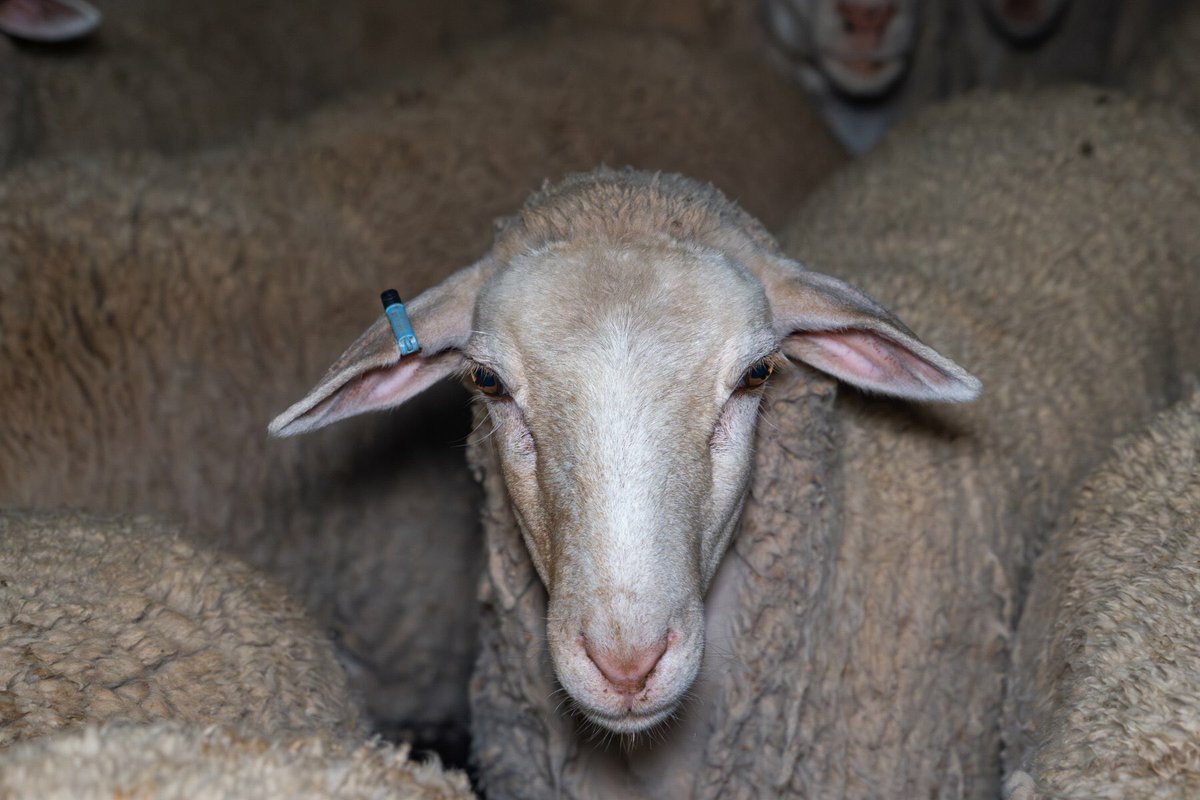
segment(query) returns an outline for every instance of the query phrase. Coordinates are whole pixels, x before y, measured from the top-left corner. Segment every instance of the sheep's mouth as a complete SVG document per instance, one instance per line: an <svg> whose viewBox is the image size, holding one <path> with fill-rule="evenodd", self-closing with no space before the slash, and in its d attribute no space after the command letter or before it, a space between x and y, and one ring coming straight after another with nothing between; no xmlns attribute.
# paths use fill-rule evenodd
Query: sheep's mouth
<svg viewBox="0 0 1200 800"><path fill-rule="evenodd" d="M655 727L670 718L675 712L676 704L672 703L665 707L649 712L640 712L632 710L619 714L613 714L586 708L581 708L582 713L591 723L616 733L630 735L645 732Z"/></svg>
<svg viewBox="0 0 1200 800"><path fill-rule="evenodd" d="M882 95L892 88L905 71L907 62L905 57L867 57L827 52L822 54L820 61L822 70L837 90L855 97L869 97Z"/></svg>
<svg viewBox="0 0 1200 800"><path fill-rule="evenodd" d="M836 59L842 66L849 71L862 76L873 76L882 72L890 66L893 62L889 61L868 59Z"/></svg>

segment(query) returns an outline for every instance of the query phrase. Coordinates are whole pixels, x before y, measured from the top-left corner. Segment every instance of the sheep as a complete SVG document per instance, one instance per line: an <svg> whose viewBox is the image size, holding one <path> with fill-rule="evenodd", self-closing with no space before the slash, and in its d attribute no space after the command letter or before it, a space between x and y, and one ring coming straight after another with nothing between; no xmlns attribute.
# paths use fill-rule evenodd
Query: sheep
<svg viewBox="0 0 1200 800"><path fill-rule="evenodd" d="M873 148L896 122L921 107L980 86L1018 86L1068 80L1112 81L1125 70L1137 45L1159 27L1178 0L1148 0L1136 3L1108 0L1077 3L1055 0L1014 3L998 0L765 0L763 17L771 36L767 51L777 65L800 80L815 97L829 123L852 152L863 153Z"/></svg>
<svg viewBox="0 0 1200 800"><path fill-rule="evenodd" d="M330 332L349 334L372 316L378 292L394 283L405 295L438 281L485 243L493 220L545 177L607 161L692 171L734 187L746 206L775 221L845 157L795 91L765 68L657 37L554 31L507 40L456 58L419 81L360 99L239 147L170 162L148 156L49 162L9 172L0 187L0 434L0 506L71 505L159 512L186 520L192 532L278 577L337 638L355 685L378 722L425 730L466 720L468 678L476 649L474 588L480 565L477 488L453 443L469 430L465 391L448 386L408 413L309 442L268 443L261 424L331 358Z"/></svg>
<svg viewBox="0 0 1200 800"><path fill-rule="evenodd" d="M139 725L117 723L34 740L17 745L0 754L0 799L13 800L30 797L81 800L238 800L246 797L287 800L383 800L388 797L409 800L469 800L474 797L462 772L442 769L436 762L420 764L410 760L407 747L393 747L376 742L355 744L318 737L271 738L241 730L162 723Z"/></svg>
<svg viewBox="0 0 1200 800"><path fill-rule="evenodd" d="M645 732L674 713L697 673L704 647L702 599L737 522L747 486L753 427L763 384L779 360L780 338L795 335L788 353L863 386L914 399L968 400L979 390L975 379L922 343L886 312L842 283L805 274L779 254L763 227L713 189L678 176L603 170L573 177L532 197L518 217L505 224L485 258L413 301L410 312L425 355L401 359L387 322L374 326L333 365L318 387L271 423L275 436L306 432L360 412L397 405L439 378L467 369L488 403L489 432L537 574L549 590L547 637L556 675L572 699L596 725L621 733ZM716 378L687 385L687 376L708 374ZM865 351L866 357L845 357L845 350ZM863 331L842 336L847 324ZM872 346L888 354L873 360ZM674 441L671 449L646 444Z"/></svg>
<svg viewBox="0 0 1200 800"><path fill-rule="evenodd" d="M1035 0L1029 3L1006 0L976 0L961 10L953 0L936 0L929 9L930 33L950 38L950 53L946 53L946 38L939 42L932 36L923 38L914 67L923 62L928 66L918 78L931 88L939 80L960 92L974 86L1025 86L1065 80L1111 82L1125 70L1136 47L1163 24L1179 0L1148 0L1132 4L1123 0L1104 0L1083 4L1060 0Z"/></svg>
<svg viewBox="0 0 1200 800"><path fill-rule="evenodd" d="M120 719L141 722L169 719L197 723L241 724L267 735L319 733L356 734L364 722L331 646L281 588L238 561L208 551L183 537L177 528L154 518L89 515L76 512L4 512L0 513L0 709L0 747L89 723Z"/></svg>
<svg viewBox="0 0 1200 800"><path fill-rule="evenodd" d="M1200 392L1158 417L1147 430L1120 443L1089 478L1035 566L1032 586L1016 635L1006 711L1006 761L1009 797L1022 800L1038 797L1194 797L1200 794L1200 753L1197 749L1199 697L1194 680L1200 665L1200 634L1194 609L1200 601L1200 553Z"/></svg>
<svg viewBox="0 0 1200 800"><path fill-rule="evenodd" d="M199 3L143 0L104 6L105 21L94 41L51 56L43 49L0 42L0 106L10 111L0 129L0 168L32 157L75 152L149 148L169 154L235 139L265 120L295 117L340 92L371 87L382 76L399 74L454 45L472 42L507 30L516 16L516 3L354 1L339 4L335 14L322 4L277 0L250 4L227 0Z"/></svg>
<svg viewBox="0 0 1200 800"><path fill-rule="evenodd" d="M999 714L1009 632L1029 553L1060 507L1060 495L1097 460L1103 443L1170 402L1185 369L1200 363L1194 315L1200 289L1189 270L1199 251L1196 185L1200 146L1182 119L1118 96L1077 89L1028 96L980 95L926 115L878 153L817 192L783 234L784 250L862 285L979 374L988 391L972 406L923 410L835 387L811 370L785 371L778 350L855 385L917 399L966 400L977 390L975 379L919 341L888 312L839 280L807 272L779 254L764 229L714 190L678 177L599 172L536 195L479 261L408 304L422 353L402 359L386 320L379 320L334 363L321 383L270 424L276 436L306 432L369 409L395 406L442 375L465 372L481 393L469 455L484 484L487 545L481 654L472 683L473 755L488 797L995 796L999 789ZM784 374L768 396L749 467L758 385L775 370ZM616 733L625 746L607 749L592 740ZM744 501L741 532L720 561Z"/></svg>

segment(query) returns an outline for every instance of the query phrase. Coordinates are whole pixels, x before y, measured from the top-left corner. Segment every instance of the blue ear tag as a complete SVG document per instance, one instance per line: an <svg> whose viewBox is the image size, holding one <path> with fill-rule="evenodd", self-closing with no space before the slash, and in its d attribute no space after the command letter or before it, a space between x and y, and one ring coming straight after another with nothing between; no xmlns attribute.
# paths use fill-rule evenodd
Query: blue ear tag
<svg viewBox="0 0 1200 800"><path fill-rule="evenodd" d="M419 350L420 346L398 292L392 288L381 293L381 299L386 315L390 322L396 341L402 356L411 354Z"/></svg>

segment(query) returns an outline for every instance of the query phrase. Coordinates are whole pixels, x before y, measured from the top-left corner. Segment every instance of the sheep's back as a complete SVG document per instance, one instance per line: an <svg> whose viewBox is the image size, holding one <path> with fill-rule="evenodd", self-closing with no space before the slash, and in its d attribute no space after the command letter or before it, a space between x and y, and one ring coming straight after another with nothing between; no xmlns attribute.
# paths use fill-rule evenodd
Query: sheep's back
<svg viewBox="0 0 1200 800"><path fill-rule="evenodd" d="M1016 637L1007 711L1006 762L1009 769L1027 770L1027 795L1014 791L1013 797L1049 796L1126 797L1193 797L1200 793L1200 751L1196 746L1200 697L1194 679L1200 668L1200 630L1195 611L1200 602L1200 401L1199 392L1158 417L1145 431L1122 441L1088 479L1036 564L1032 588Z"/></svg>
<svg viewBox="0 0 1200 800"><path fill-rule="evenodd" d="M0 98L11 110L0 126L0 167L36 157L127 150L179 153L234 140L266 121L295 117L340 94L377 85L383 75L388 80L453 47L509 30L515 17L513 4L499 2L353 0L339 5L335 14L324 3L284 0L187 2L183 0L123 0L101 4L104 22L90 40L56 47L0 44Z"/></svg>
<svg viewBox="0 0 1200 800"><path fill-rule="evenodd" d="M928 111L897 131L888 144L814 195L783 235L785 247L810 267L860 284L932 345L982 378L982 398L964 407L920 408L842 390L841 536L831 602L810 625L820 632L813 651L839 654L822 674L818 696L853 698L835 717L813 708L814 795L835 781L848 781L856 796L876 793L994 795L998 788L1000 706L1010 633L1032 557L1075 485L1100 458L1106 444L1179 396L1184 374L1200 362L1194 309L1200 305L1200 283L1193 272L1200 254L1200 147L1184 119L1112 93L1080 88L1025 95L980 94ZM888 775L887 791L867 781Z"/></svg>
<svg viewBox="0 0 1200 800"><path fill-rule="evenodd" d="M360 730L362 720L331 645L303 612L277 585L239 562L207 551L184 539L174 527L147 517L109 517L67 512L3 512L0 523L0 687L0 746L86 724L117 720L144 722L167 719L198 724L239 724L268 736L305 733L350 734Z"/></svg>
<svg viewBox="0 0 1200 800"><path fill-rule="evenodd" d="M23 743L0 755L0 799L9 800L31 797L69 797L73 800L234 800L251 797L297 800L376 800L399 797L409 800L469 800L474 797L465 774L442 769L436 761L421 763L410 760L407 746L394 747L378 742L354 742L316 736L271 738L240 729L161 723L142 725L114 723Z"/></svg>

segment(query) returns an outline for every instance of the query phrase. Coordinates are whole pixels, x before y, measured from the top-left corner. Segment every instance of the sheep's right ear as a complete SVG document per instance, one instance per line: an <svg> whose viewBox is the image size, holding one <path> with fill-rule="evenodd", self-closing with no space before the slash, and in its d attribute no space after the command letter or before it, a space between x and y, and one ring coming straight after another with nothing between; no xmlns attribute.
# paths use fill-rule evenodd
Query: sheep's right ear
<svg viewBox="0 0 1200 800"><path fill-rule="evenodd" d="M268 431L272 436L283 437L308 432L361 413L398 406L441 379L462 368L462 351L470 334L474 310L479 291L489 273L482 262L462 270L405 305L421 350L402 357L388 318L382 317L371 326L338 358L315 388L270 423Z"/></svg>

